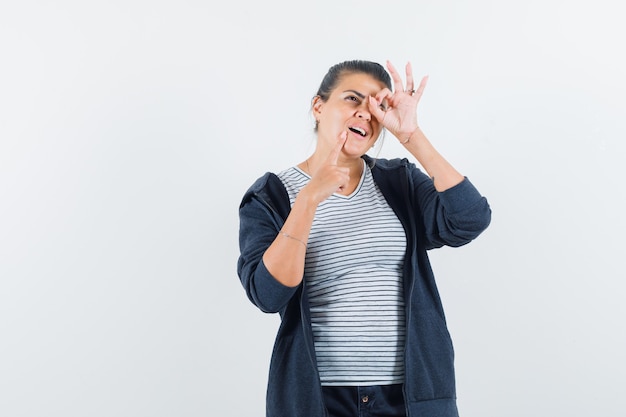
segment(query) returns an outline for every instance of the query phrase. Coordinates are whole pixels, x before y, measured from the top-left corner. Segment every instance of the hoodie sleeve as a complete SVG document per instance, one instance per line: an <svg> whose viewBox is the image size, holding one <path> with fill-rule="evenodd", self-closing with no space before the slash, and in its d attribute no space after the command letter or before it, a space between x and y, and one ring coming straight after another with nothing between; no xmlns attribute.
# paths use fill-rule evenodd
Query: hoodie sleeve
<svg viewBox="0 0 626 417"><path fill-rule="evenodd" d="M238 275L249 299L261 310L268 313L278 312L285 307L299 287L289 287L282 284L273 277L264 265L262 258L266 250L275 239L284 221L271 207L256 194L248 191L241 204L239 210L240 227L239 232L239 239L240 255L238 259L237 268Z"/></svg>
<svg viewBox="0 0 626 417"><path fill-rule="evenodd" d="M418 169L414 168L411 175L414 186L413 202L419 206L423 228L426 247L430 249L445 246L459 247L466 244L478 237L488 226L491 220L491 209L486 198L481 195L467 177L460 183L442 192L436 190L432 181L428 176Z"/></svg>

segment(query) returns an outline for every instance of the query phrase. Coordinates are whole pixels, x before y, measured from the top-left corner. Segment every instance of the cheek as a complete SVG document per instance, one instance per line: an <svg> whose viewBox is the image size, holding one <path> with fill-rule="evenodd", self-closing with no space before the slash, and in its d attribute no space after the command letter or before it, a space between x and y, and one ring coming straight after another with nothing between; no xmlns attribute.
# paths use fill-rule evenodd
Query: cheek
<svg viewBox="0 0 626 417"><path fill-rule="evenodd" d="M378 123L372 125L373 129L372 135L374 138L378 138L381 136L383 129L382 125Z"/></svg>
<svg viewBox="0 0 626 417"><path fill-rule="evenodd" d="M328 131L339 131L343 129L345 125L345 118L341 117L339 114L335 113L335 114L321 118L320 127L322 126Z"/></svg>

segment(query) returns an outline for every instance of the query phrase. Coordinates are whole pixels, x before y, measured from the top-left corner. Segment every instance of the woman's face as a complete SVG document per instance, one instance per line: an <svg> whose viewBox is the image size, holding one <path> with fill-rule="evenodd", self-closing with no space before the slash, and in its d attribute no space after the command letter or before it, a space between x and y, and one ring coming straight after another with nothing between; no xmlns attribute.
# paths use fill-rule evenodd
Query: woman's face
<svg viewBox="0 0 626 417"><path fill-rule="evenodd" d="M344 157L359 157L366 153L374 144L382 130L382 126L376 118L369 111L368 96L374 96L386 86L384 84L369 75L361 73L354 73L342 76L338 84L325 103L318 97L314 103L313 108L314 115L318 121L318 146L334 147L342 132L347 132L347 138L342 151Z"/></svg>

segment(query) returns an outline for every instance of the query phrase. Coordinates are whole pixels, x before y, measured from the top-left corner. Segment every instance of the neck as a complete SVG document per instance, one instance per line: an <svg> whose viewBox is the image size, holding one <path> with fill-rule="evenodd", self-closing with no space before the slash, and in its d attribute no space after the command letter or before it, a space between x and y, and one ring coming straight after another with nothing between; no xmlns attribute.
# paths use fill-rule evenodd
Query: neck
<svg viewBox="0 0 626 417"><path fill-rule="evenodd" d="M338 166L347 167L350 169L350 180L348 184L336 193L344 195L349 195L355 191L359 183L362 176L365 164L362 158L359 158L349 164L345 164L338 160ZM299 165L299 168L307 172L309 176L313 177L320 165L314 155L312 155Z"/></svg>
<svg viewBox="0 0 626 417"><path fill-rule="evenodd" d="M338 160L337 166L341 167L345 167L349 168L350 172L350 177L353 178L355 177L360 178L363 172L364 162L363 158L359 158L355 160L347 161ZM318 159L314 153L306 159L303 163L299 164L299 167L311 175L324 163L325 163L323 159Z"/></svg>

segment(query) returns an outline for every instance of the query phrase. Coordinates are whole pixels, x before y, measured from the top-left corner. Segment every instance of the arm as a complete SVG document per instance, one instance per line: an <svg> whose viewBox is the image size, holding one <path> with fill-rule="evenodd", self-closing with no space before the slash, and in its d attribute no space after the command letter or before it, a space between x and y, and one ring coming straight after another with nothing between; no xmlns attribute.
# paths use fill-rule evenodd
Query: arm
<svg viewBox="0 0 626 417"><path fill-rule="evenodd" d="M263 261L267 269L275 279L283 285L290 287L297 287L302 280L304 273L304 265L308 238L314 218L317 205L307 194L303 189L296 199L289 215L275 239L263 254Z"/></svg>
<svg viewBox="0 0 626 417"><path fill-rule="evenodd" d="M434 147L419 127L417 120L417 106L425 88L428 77L423 77L416 91L410 63L406 65L406 89L404 89L400 76L393 66L388 61L387 66L394 82L395 93L387 89L382 90L376 97L370 97L369 109L381 122L419 162L433 180L435 187L437 191L444 191L462 182L464 178ZM389 104L386 110L381 110L380 105L384 100Z"/></svg>
<svg viewBox="0 0 626 417"><path fill-rule="evenodd" d="M324 163L312 176L311 180L300 192L296 198L291 211L277 237L268 248L263 256L263 260L267 268L276 279L284 285L292 287L299 285L303 277L306 252L306 246L314 218L317 206L335 192L341 186L349 182L348 168L337 167L337 160L348 135L343 132L336 145Z"/></svg>
<svg viewBox="0 0 626 417"><path fill-rule="evenodd" d="M277 231L283 223L285 214L280 214L270 208L270 204L254 193L248 193L244 199L239 209L239 244L240 252L237 264L237 273L249 299L255 305L264 312L272 313L280 311L289 301L296 292L296 288L286 287L276 280L266 268L262 259L263 255L266 250L276 238Z"/></svg>
<svg viewBox="0 0 626 417"><path fill-rule="evenodd" d="M411 195L412 205L417 208L420 218L420 222L426 248L430 249L443 246L459 247L468 243L480 235L489 226L491 219L491 210L486 198L480 194L468 178L463 178L461 182L443 191L438 191L428 176L414 166L411 172L413 187Z"/></svg>
<svg viewBox="0 0 626 417"><path fill-rule="evenodd" d="M418 126L407 138L403 145L418 161L432 179L436 190L441 192L450 189L463 181L464 177L437 151Z"/></svg>
<svg viewBox="0 0 626 417"><path fill-rule="evenodd" d="M315 173L308 184L301 191L297 197L292 208L285 213L279 214L271 208L271 204L253 192L248 192L240 206L239 213L240 224L239 235L240 253L237 266L238 275L250 300L264 312L279 312L289 301L296 291L303 278L306 252L306 244L318 204L349 181L348 169L336 167L336 160L346 138L344 134L338 141L337 145L324 164ZM261 181L254 188L258 191L268 184Z"/></svg>

